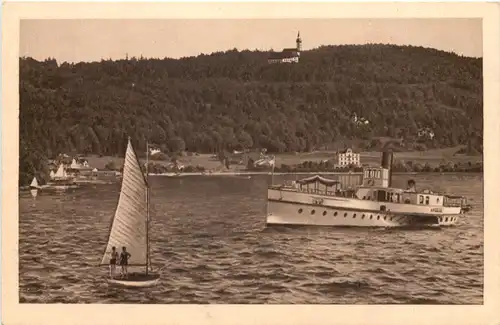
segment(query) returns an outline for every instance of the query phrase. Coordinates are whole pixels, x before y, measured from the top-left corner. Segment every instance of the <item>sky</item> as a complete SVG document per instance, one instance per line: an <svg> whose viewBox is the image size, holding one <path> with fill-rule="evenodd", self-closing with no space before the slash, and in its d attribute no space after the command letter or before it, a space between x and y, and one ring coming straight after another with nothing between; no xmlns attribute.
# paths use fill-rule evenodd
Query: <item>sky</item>
<svg viewBox="0 0 500 325"><path fill-rule="evenodd" d="M359 44L376 43L423 46L456 53L465 56L482 57L482 19L461 18L419 19L227 19L159 19L155 20L125 19L108 20L104 19L38 20L22 20L20 32L20 55L40 60L50 57L62 62L100 61L102 59L119 59L128 57L162 58L166 57L175 58L205 54L232 49L245 50L280 50L287 47L295 47L295 39L299 30L302 39L303 51L324 45Z"/></svg>

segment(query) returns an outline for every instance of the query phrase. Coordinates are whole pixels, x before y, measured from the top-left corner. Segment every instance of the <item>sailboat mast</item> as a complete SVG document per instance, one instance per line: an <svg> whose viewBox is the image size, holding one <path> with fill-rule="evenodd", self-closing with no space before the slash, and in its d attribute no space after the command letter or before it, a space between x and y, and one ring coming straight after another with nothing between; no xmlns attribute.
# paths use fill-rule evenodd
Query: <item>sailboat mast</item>
<svg viewBox="0 0 500 325"><path fill-rule="evenodd" d="M146 177L147 185L146 200L147 206L146 227L146 240L147 244L146 259L146 274L147 276L150 264L150 250L149 235L150 213L150 197L149 178L148 180L149 172L148 168L149 166L149 145L147 140L146 145Z"/></svg>

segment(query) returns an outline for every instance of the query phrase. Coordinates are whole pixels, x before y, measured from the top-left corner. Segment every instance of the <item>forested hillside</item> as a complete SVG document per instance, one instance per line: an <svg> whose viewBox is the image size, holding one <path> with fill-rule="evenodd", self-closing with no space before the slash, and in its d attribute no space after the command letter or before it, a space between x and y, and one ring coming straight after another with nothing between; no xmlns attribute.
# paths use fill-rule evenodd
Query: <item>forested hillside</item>
<svg viewBox="0 0 500 325"><path fill-rule="evenodd" d="M163 151L189 150L199 152L264 147L270 152L303 151L325 148L340 139L364 139L369 147L375 137L397 138L406 149L416 149L453 146L463 144L473 151L482 152L482 60L425 48L384 45L364 45L360 46L327 46L303 52L299 64L267 64L267 52L234 50L180 59L151 59L133 58L126 60L71 64L57 62L51 59L41 62L28 58L20 58L20 160L21 178L43 169L41 160L62 152L109 155L123 155L127 136L133 137L138 151L144 151L146 139L160 146Z"/></svg>

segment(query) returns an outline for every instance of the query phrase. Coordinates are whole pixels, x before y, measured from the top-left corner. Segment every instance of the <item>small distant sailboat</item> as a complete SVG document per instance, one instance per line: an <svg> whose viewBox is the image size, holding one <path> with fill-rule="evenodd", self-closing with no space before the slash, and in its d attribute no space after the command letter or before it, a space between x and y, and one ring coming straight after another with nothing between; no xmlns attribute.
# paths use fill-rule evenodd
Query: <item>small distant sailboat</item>
<svg viewBox="0 0 500 325"><path fill-rule="evenodd" d="M104 253L100 265L109 265L111 248L115 246L118 253L124 246L131 255L128 261L128 266L135 267L144 267L144 271L129 273L127 277L123 278L115 277L108 279L108 283L118 285L130 287L148 287L156 285L161 277L158 273L153 273L150 258L150 239L149 226L150 222L149 203L149 185L147 179L142 170L139 161L129 138L125 158L120 196L112 223L105 252Z"/></svg>
<svg viewBox="0 0 500 325"><path fill-rule="evenodd" d="M30 185L30 191L33 198L36 198L38 193L38 191L41 187L39 185L36 177L34 177Z"/></svg>
<svg viewBox="0 0 500 325"><path fill-rule="evenodd" d="M60 164L59 167L54 175L53 179L67 179L68 177L68 176L64 168L64 165L62 164Z"/></svg>
<svg viewBox="0 0 500 325"><path fill-rule="evenodd" d="M39 185L36 177L34 177L30 185L30 189L40 189L40 186Z"/></svg>
<svg viewBox="0 0 500 325"><path fill-rule="evenodd" d="M53 170L51 170L50 173L49 177L50 175L50 179L53 179L55 176L55 174Z"/></svg>

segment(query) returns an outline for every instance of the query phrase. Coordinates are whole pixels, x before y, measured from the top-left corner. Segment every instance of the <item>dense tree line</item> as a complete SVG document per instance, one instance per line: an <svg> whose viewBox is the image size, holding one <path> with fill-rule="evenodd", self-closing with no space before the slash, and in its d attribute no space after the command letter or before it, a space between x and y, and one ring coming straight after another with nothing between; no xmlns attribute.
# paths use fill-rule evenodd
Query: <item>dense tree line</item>
<svg viewBox="0 0 500 325"><path fill-rule="evenodd" d="M157 144L164 153L186 150L204 153L245 148L267 148L269 152L300 151L329 148L340 140L358 139L371 149L375 137L395 138L407 149L443 147L464 144L469 152L482 152L482 60L419 47L383 45L327 46L303 52L299 64L267 64L267 52L234 50L180 59L153 59L133 58L125 60L70 64L48 59L42 62L29 58L20 58L20 159L21 179L44 172L39 160L62 153L123 155L127 137L132 136L137 152L145 152L146 141ZM417 135L423 127L434 131L433 138ZM370 123L354 122L354 117L362 118Z"/></svg>

